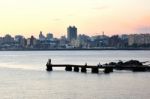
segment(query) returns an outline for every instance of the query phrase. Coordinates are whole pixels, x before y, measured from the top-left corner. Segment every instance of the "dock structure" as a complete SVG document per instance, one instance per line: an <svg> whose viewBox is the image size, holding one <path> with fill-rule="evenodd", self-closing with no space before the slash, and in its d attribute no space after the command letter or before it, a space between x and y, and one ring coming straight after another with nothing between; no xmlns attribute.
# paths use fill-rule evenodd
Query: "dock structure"
<svg viewBox="0 0 150 99"><path fill-rule="evenodd" d="M114 68L116 70L130 70L136 72L142 71L140 72L150 71L150 66L145 65L137 66L133 64L132 65L124 66L119 65L119 66L116 64L112 65L114 64L108 64L100 65L100 63L97 65L87 65L87 63L84 64L86 65L81 65L65 64L53 64L51 63L51 59L49 59L46 65L47 68L45 69L48 71L53 71L53 66L54 68L57 67L64 67L66 71L72 71L79 72L81 70L82 73L86 73L88 68L91 69L91 73L99 73L99 69L103 69L104 74L105 73L109 73L113 72Z"/></svg>

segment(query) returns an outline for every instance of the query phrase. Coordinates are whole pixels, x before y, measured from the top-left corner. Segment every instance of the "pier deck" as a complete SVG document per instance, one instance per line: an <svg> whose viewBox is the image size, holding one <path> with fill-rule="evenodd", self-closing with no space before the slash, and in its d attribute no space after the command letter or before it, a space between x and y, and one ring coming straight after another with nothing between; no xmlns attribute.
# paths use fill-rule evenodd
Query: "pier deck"
<svg viewBox="0 0 150 99"><path fill-rule="evenodd" d="M145 68L150 69L150 66L144 65L140 67L134 66L130 66L118 67L111 65L100 65L102 66L94 65L85 65L87 66L83 65L79 65L65 64L51 64L52 67L66 67L67 66L72 67L76 67L83 68L81 67L90 68L97 68L101 69L110 68L117 69L121 68L124 69L128 69L141 68Z"/></svg>
<svg viewBox="0 0 150 99"><path fill-rule="evenodd" d="M119 70L125 70L138 71L136 72L140 71L144 72L146 71L150 71L150 66L146 65L137 66L132 64L133 65L123 66L113 65L107 64L103 65L97 64L99 65L87 65L87 63L84 64L86 65L81 65L67 64L53 64L51 63L51 59L50 58L47 64L46 63L47 69L47 71L52 71L53 69L53 67L65 67L65 70L68 71L72 71L73 68L75 72L79 72L80 67L81 68L81 72L86 72L88 67L89 68L92 70L92 73L98 73L99 71L99 69L103 69L105 73L108 73L113 72L114 69Z"/></svg>

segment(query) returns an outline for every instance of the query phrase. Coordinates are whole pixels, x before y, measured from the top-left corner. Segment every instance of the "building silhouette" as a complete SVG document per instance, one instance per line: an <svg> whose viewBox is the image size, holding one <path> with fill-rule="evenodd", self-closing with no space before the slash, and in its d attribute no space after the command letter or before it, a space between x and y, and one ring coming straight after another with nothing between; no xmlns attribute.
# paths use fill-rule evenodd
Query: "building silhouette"
<svg viewBox="0 0 150 99"><path fill-rule="evenodd" d="M39 38L40 42L41 41L45 40L45 37L42 33L42 31L40 31Z"/></svg>
<svg viewBox="0 0 150 99"><path fill-rule="evenodd" d="M69 26L67 29L67 39L70 41L78 39L77 38L77 28L74 26Z"/></svg>
<svg viewBox="0 0 150 99"><path fill-rule="evenodd" d="M54 39L53 38L53 34L52 33L48 33L46 37L47 39L48 40Z"/></svg>

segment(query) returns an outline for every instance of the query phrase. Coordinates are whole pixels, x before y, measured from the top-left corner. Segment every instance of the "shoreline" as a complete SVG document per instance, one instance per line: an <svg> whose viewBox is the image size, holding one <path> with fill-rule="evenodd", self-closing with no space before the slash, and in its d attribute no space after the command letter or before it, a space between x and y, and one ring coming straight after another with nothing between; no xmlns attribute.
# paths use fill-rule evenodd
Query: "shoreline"
<svg viewBox="0 0 150 99"><path fill-rule="evenodd" d="M69 49L0 49L0 51L101 51L108 50L106 51L112 50L116 51L114 50L118 51L116 50L128 50L126 51L131 50L129 51L140 50L138 51L143 50L148 50L149 52L150 48L88 48L90 49L84 48L73 48Z"/></svg>

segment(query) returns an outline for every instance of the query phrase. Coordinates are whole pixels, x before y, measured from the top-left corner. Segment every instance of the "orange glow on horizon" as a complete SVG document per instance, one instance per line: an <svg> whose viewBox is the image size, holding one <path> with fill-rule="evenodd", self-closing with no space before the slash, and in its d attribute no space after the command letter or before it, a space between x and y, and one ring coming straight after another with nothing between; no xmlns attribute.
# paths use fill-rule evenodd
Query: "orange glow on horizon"
<svg viewBox="0 0 150 99"><path fill-rule="evenodd" d="M147 12L150 12L150 0L115 0L105 0L107 1L101 0L57 0L14 0L0 0L0 13L1 11L0 20L0 36L4 36L6 34L10 34L13 36L18 34L23 35L26 37L31 37L29 36L34 35L36 37L38 37L40 31L44 31L43 32L45 36L49 32L54 34L54 37L59 37L63 35L66 35L67 30L66 30L69 25L75 25L78 29L78 34L83 34L83 33L90 36L100 34L104 31L106 35L121 34L128 33L149 32L150 34L150 14Z"/></svg>

